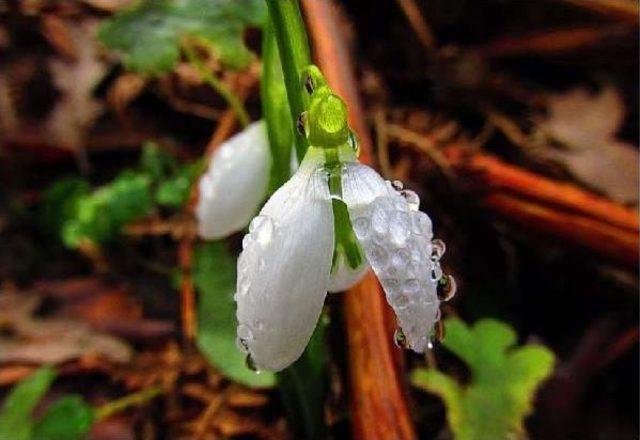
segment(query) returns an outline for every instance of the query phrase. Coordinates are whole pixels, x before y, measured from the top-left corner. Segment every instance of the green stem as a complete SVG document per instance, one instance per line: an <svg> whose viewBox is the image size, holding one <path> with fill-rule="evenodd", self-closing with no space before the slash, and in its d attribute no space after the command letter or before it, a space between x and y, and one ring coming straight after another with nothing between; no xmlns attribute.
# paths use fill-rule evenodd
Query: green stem
<svg viewBox="0 0 640 440"><path fill-rule="evenodd" d="M95 420L100 421L109 417L130 407L144 404L161 394L164 390L160 387L152 387L126 396L107 403L95 410Z"/></svg>
<svg viewBox="0 0 640 440"><path fill-rule="evenodd" d="M199 73L203 81L211 87L223 97L228 104L235 112L242 126L245 127L249 124L250 120L248 113L243 104L233 92L212 73L198 56L193 48L187 42L181 46L189 62Z"/></svg>
<svg viewBox="0 0 640 440"><path fill-rule="evenodd" d="M297 0L267 0L270 18L274 31L279 50L292 120L294 127L300 114L305 111L305 99L301 82L301 76L303 69L311 63L310 49L306 32ZM305 136L296 132L295 142L298 160L302 161L308 147L308 143Z"/></svg>
<svg viewBox="0 0 640 440"><path fill-rule="evenodd" d="M270 148L273 161L271 172L270 192L274 192L289 179L291 167L291 153L294 140L294 130L290 115L281 62L275 37L270 21L268 21L264 29L262 49L261 98L263 118L266 122Z"/></svg>

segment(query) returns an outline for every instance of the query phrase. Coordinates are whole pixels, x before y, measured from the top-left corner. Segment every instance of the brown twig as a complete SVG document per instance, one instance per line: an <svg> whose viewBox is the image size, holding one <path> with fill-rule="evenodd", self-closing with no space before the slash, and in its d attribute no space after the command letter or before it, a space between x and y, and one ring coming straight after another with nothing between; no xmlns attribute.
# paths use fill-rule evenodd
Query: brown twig
<svg viewBox="0 0 640 440"><path fill-rule="evenodd" d="M425 48L432 50L436 48L436 41L433 32L421 12L415 0L396 0L396 1L402 10L419 40Z"/></svg>
<svg viewBox="0 0 640 440"><path fill-rule="evenodd" d="M496 157L476 152L470 152L451 146L447 151L447 157L461 176L465 176L488 193L482 198L482 203L496 212L532 230L551 234L591 250L596 253L633 266L638 265L638 218L636 212L617 203L587 191L572 184L553 180L504 162Z"/></svg>
<svg viewBox="0 0 640 440"><path fill-rule="evenodd" d="M628 23L638 26L639 12L640 12L638 4L636 1L621 0L564 0L565 2L600 14L607 17Z"/></svg>
<svg viewBox="0 0 640 440"><path fill-rule="evenodd" d="M409 412L402 380L401 353L393 343L392 333L395 326L394 320L380 287L373 273L369 272L362 281L344 296L350 375L350 403L353 438L368 440L393 440L415 439L416 435ZM353 73L353 67L338 26L338 18L334 3L327 1L302 1L319 63L330 84L345 100L349 107L350 124L359 135L362 149L361 162L372 164L372 145L357 91L357 83Z"/></svg>

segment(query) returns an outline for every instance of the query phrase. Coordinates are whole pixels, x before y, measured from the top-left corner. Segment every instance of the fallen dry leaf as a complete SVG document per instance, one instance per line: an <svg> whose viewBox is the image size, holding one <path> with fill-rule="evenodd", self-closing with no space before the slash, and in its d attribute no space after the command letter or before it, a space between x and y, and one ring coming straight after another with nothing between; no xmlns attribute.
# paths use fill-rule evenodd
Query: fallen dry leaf
<svg viewBox="0 0 640 440"><path fill-rule="evenodd" d="M85 323L69 319L49 318L40 319L34 316L43 299L35 294L25 293L15 293L5 290L0 293L0 327L3 331L0 341L0 362L22 362L38 364L57 364L87 356L100 356L112 362L121 363L129 362L132 356L132 350L127 344L109 335L93 330Z"/></svg>
<svg viewBox="0 0 640 440"><path fill-rule="evenodd" d="M47 127L56 144L77 152L83 147L87 131L102 112L104 105L92 96L95 87L105 74L107 69L106 64L99 59L96 44L95 33L96 25L93 21L88 20L78 23L57 21L57 28L64 28L68 38L74 43L76 53L74 60L51 59L48 63L54 85L62 95L49 115L47 122Z"/></svg>
<svg viewBox="0 0 640 440"><path fill-rule="evenodd" d="M578 88L563 94L553 95L548 98L548 116L537 120L538 128L548 137L561 144L564 148L545 147L539 153L544 157L562 163L572 175L586 184L600 191L613 199L628 203L638 203L638 148L616 139L616 134L624 120L625 112L623 101L618 91L611 86L606 86L596 93L591 93L586 89Z"/></svg>

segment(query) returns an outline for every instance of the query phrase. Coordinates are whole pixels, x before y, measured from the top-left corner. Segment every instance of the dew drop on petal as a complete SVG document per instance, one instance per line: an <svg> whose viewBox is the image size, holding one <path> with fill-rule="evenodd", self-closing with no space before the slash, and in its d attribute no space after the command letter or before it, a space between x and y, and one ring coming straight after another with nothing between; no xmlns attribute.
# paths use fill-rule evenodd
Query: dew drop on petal
<svg viewBox="0 0 640 440"><path fill-rule="evenodd" d="M399 289L400 285L400 281L394 278L386 278L381 280L382 283L384 288L391 293L392 293L398 289Z"/></svg>
<svg viewBox="0 0 640 440"><path fill-rule="evenodd" d="M409 217L407 213L401 212L396 212L393 217L390 223L389 227L390 237L391 243L399 247L404 246L408 237L410 233L410 228Z"/></svg>
<svg viewBox="0 0 640 440"><path fill-rule="evenodd" d="M405 281L403 288L404 292L412 294L413 293L418 292L420 288L420 284L418 279L416 279L412 278Z"/></svg>
<svg viewBox="0 0 640 440"><path fill-rule="evenodd" d="M418 211L420 205L420 201L419 197L414 191L410 190L405 190L401 192L401 194L405 199L411 211Z"/></svg>
<svg viewBox="0 0 640 440"><path fill-rule="evenodd" d="M387 232L388 224L388 214L382 205L378 205L375 209L372 216L371 223L372 228L376 233L380 234L384 234Z"/></svg>
<svg viewBox="0 0 640 440"><path fill-rule="evenodd" d="M395 180L391 182L392 187L397 191L399 191L403 190L404 186L403 182L402 182L399 180Z"/></svg>
<svg viewBox="0 0 640 440"><path fill-rule="evenodd" d="M438 281L442 278L443 274L443 272L439 262L435 261L433 264L433 267L431 273L431 277L432 281Z"/></svg>
<svg viewBox="0 0 640 440"><path fill-rule="evenodd" d="M404 333L401 328L397 328L394 333L394 343L400 348L406 349L408 344L407 339Z"/></svg>
<svg viewBox="0 0 640 440"><path fill-rule="evenodd" d="M434 346L432 342L430 340L427 344L427 348L430 350L433 350Z"/></svg>
<svg viewBox="0 0 640 440"><path fill-rule="evenodd" d="M432 223L430 219L426 213L419 211L412 211L411 214L412 226L412 230L414 234L425 236L430 239L432 235Z"/></svg>
<svg viewBox="0 0 640 440"><path fill-rule="evenodd" d="M369 219L365 217L358 217L353 223L354 232L359 239L363 239L367 236L369 232L370 224Z"/></svg>
<svg viewBox="0 0 640 440"><path fill-rule="evenodd" d="M431 242L432 246L432 258L436 260L439 260L444 254L446 250L446 246L444 242L439 239L435 239Z"/></svg>
<svg viewBox="0 0 640 440"><path fill-rule="evenodd" d="M259 374L259 372L257 368L253 359L250 354L247 354L246 358L245 359L245 363L248 369L249 369Z"/></svg>
<svg viewBox="0 0 640 440"><path fill-rule="evenodd" d="M455 296L457 289L457 285L454 277L450 275L443 275L438 284L438 297L440 301L445 302L449 301Z"/></svg>
<svg viewBox="0 0 640 440"><path fill-rule="evenodd" d="M245 296L249 291L251 284L251 283L248 278L244 277L239 281L239 282L237 294L239 296Z"/></svg>
<svg viewBox="0 0 640 440"><path fill-rule="evenodd" d="M241 340L248 341L252 341L253 339L253 333L251 329L248 325L244 324L240 324L237 329L237 335Z"/></svg>
<svg viewBox="0 0 640 440"><path fill-rule="evenodd" d="M382 247L378 245L374 245L370 253L370 264L375 268L380 271L384 269L388 263L389 257L387 251Z"/></svg>
<svg viewBox="0 0 640 440"><path fill-rule="evenodd" d="M411 259L411 255L410 251L405 248L401 248L393 254L391 262L392 265L397 268L405 268Z"/></svg>
<svg viewBox="0 0 640 440"><path fill-rule="evenodd" d="M267 244L271 241L273 234L274 227L273 222L270 217L260 215L254 218L250 225L249 229L252 237L256 240L256 242L263 246Z"/></svg>

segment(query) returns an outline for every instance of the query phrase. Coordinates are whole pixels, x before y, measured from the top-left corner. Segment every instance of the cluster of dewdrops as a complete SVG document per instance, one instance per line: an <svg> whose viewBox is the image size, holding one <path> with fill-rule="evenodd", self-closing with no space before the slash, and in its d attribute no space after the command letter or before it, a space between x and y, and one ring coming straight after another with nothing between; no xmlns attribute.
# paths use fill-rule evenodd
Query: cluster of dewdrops
<svg viewBox="0 0 640 440"><path fill-rule="evenodd" d="M396 313L400 326L405 331L397 330L395 339L398 345L405 346L407 339L418 341L413 348L431 347L430 335L423 333L425 316L433 326L440 318L440 302L449 300L455 293L455 281L452 276L444 275L439 261L445 252L445 243L438 239L433 239L432 224L427 214L419 210L420 199L414 191L404 189L401 181L387 182L391 197L379 197L359 212L352 221L354 231L367 255L370 263L383 286L388 301Z"/></svg>

